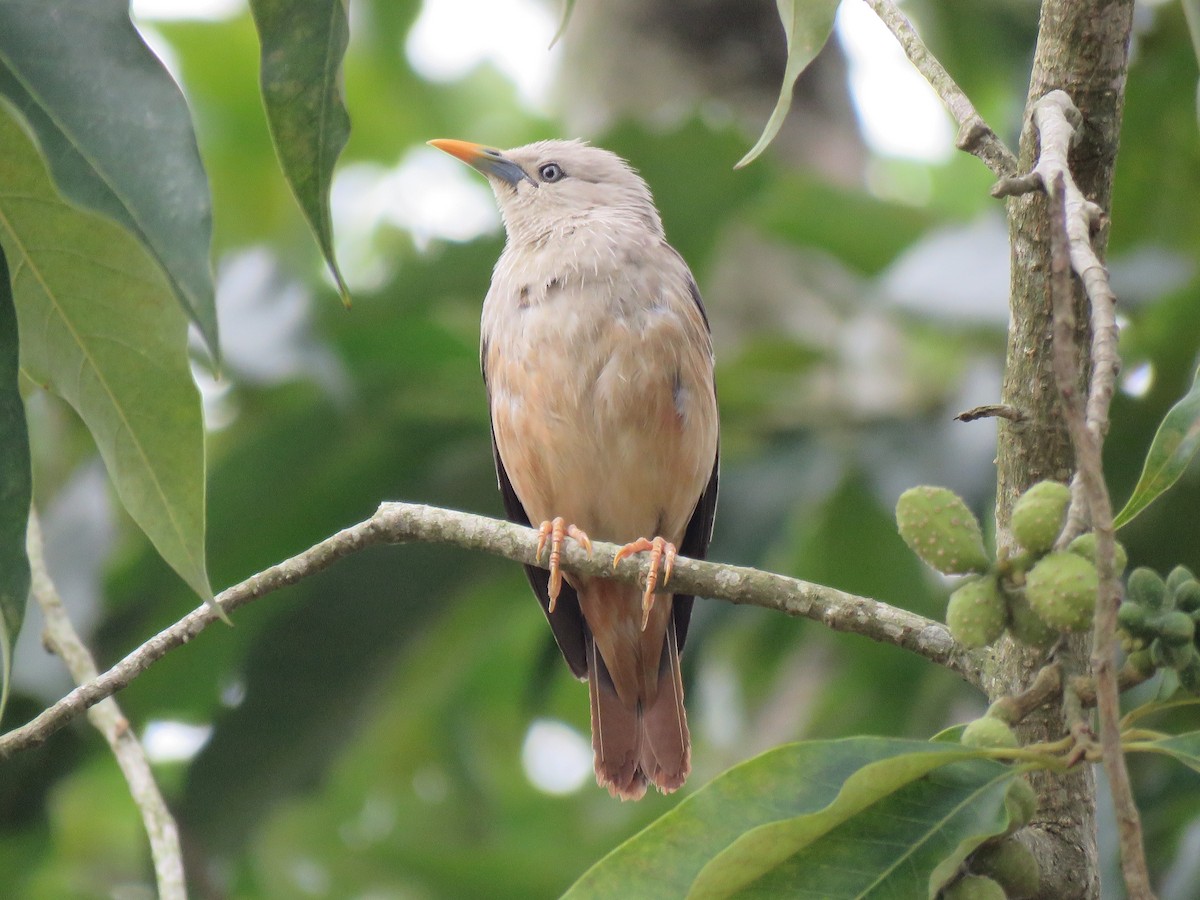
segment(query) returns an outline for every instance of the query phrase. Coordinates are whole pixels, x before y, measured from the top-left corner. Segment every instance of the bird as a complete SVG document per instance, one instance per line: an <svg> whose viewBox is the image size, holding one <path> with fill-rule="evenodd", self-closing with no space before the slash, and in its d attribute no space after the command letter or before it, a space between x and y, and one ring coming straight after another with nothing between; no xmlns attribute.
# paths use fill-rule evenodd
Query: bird
<svg viewBox="0 0 1200 900"><path fill-rule="evenodd" d="M662 222L647 184L622 157L579 140L546 140L507 150L442 138L428 143L473 167L489 179L507 236L482 306L480 356L487 396L497 479L509 520L538 527L537 565L525 568L570 671L589 685L594 766L598 784L623 801L640 799L651 784L664 794L680 788L691 770L691 752L680 667L694 597L670 592L668 586L676 554L704 559L711 539L718 491L719 422L711 331L696 280L681 256L665 239ZM621 545L613 561L646 551L650 556L645 588L607 578L577 576L560 570L561 551L568 539L592 553L592 539Z"/></svg>

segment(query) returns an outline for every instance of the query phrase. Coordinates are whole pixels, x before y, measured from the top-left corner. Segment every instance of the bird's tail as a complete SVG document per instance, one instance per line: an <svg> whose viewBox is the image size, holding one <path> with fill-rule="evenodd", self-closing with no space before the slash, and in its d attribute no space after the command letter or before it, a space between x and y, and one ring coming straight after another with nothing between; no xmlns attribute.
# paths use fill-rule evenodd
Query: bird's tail
<svg viewBox="0 0 1200 900"><path fill-rule="evenodd" d="M615 797L625 800L636 800L643 796L650 782L664 793L670 793L682 785L690 771L690 739L684 706L677 641L673 622L668 621L658 673L657 691L648 704L641 698L630 708L619 698L608 670L590 637L588 641L592 736L597 781Z"/></svg>

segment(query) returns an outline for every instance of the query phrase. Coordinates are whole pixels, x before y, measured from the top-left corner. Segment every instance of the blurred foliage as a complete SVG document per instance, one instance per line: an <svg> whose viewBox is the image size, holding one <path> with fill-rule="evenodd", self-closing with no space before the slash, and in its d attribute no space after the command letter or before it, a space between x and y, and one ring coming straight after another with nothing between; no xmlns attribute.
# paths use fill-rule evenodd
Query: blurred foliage
<svg viewBox="0 0 1200 900"><path fill-rule="evenodd" d="M119 696L135 729L170 721L213 728L197 755L157 765L183 831L199 897L545 897L560 894L597 860L728 767L783 742L860 733L921 738L980 713L983 701L947 674L897 650L761 611L699 601L685 661L697 769L682 794L619 805L590 782L559 796L533 786L521 755L533 722L555 720L587 735L586 691L569 677L517 566L442 548L401 546L364 553L250 608L154 666ZM920 482L948 484L986 520L993 491L993 426L950 422L959 410L997 399L1006 312L968 272L953 294L956 307L898 305L889 280L901 255L926 249L925 278L944 281L960 260L933 252L935 237L999 216L982 164L962 156L941 164L880 159L859 144L863 171L854 179L803 134L841 127L822 110L850 107L835 40L797 86L799 108L771 148L747 170L731 170L761 129L779 86L765 80L751 121L726 98L700 98L644 116L625 115L584 136L629 158L653 187L670 238L696 271L714 325L723 416L723 473L713 558L767 567L939 616L948 588L925 573L894 532L890 511L901 489ZM343 85L353 128L335 180L333 216L341 263L355 293L353 310L343 310L273 152L257 83L259 46L248 11L225 20L149 22L185 89L211 185L224 364L216 381L200 367L209 424L208 569L217 588L233 583L368 515L382 499L406 499L499 514L477 358L477 314L501 240L497 228L463 243L405 227L406 193L385 194L383 212L367 203L383 182L351 179L420 159L425 139L450 136L509 146L562 133L581 117L572 94L531 106L497 66L486 62L452 81L427 80L410 62L404 46L423 5L413 0L354 0ZM1112 211L1110 259L1125 318L1121 355L1139 378L1115 398L1106 461L1116 503L1130 496L1159 421L1192 383L1200 337L1196 244L1200 231L1200 146L1195 115L1195 60L1178 6L1145 8L1135 43ZM6 765L0 781L0 870L13 897L100 897L152 881L135 811L101 740L81 723ZM1001 134L1016 141L1036 26L1036 3L914 3L910 11L929 44ZM86 623L103 667L194 606L196 597L119 511L99 593L75 588L72 549L47 547L61 588ZM1179 898L1195 896L1184 836L1200 822L1193 772L1152 755L1132 759L1155 872L1184 879ZM90 462L82 425L31 385L28 400L37 500L51 537L83 510L60 504ZM1199 567L1200 470L1195 466L1121 534L1133 565ZM27 718L66 689L62 674L45 675L33 621L18 652L12 719ZM720 82L725 56L688 55L667 14L641 33L687 61L654 91L692 98L686 66L707 67L702 84ZM609 6L581 3L556 54L574 79L572 51ZM779 21L760 15L763 51L778 66ZM403 184L411 193L448 170L426 168ZM1178 731L1198 727L1195 709L1172 713ZM547 44L561 9L546 3ZM978 251L1008 258L1003 244ZM610 110L638 106L613 96Z"/></svg>

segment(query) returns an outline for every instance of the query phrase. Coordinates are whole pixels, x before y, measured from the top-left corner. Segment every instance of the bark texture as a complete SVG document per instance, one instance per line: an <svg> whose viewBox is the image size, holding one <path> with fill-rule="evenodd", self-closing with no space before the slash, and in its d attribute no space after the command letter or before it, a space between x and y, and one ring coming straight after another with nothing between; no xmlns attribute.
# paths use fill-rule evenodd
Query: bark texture
<svg viewBox="0 0 1200 900"><path fill-rule="evenodd" d="M1001 421L998 448L997 524L1002 545L1007 542L1010 513L1015 499L1030 485L1045 478L1068 481L1075 467L1070 441L1061 413L1051 360L1050 262L1046 197L1040 192L1008 200L1012 264L1010 304L1011 320L1002 401L1022 412L1021 421ZM1027 107L1050 90L1065 90L1083 115L1084 125L1070 159L1075 178L1084 195L1108 212L1122 112L1133 7L1133 0L1047 0L1043 6ZM1094 810L1096 785L1091 767L1080 767L1064 777L1043 772L1031 779L1040 796L1040 809L1032 827L1031 844L1041 863L1043 875L1040 898L1098 898L1099 892ZM1028 688L1044 657L1006 640L998 645L984 681L991 699ZM1061 737L1069 727L1063 711L1047 706L1022 723L1022 740L1043 740ZM1076 282L1078 391L1086 391L1090 337L1086 301ZM1087 671L1089 648L1086 638L1073 638L1059 655L1068 676ZM1037 134L1027 121L1020 139L1020 170L1028 171L1037 159ZM1097 253L1103 258L1107 225L1095 239Z"/></svg>

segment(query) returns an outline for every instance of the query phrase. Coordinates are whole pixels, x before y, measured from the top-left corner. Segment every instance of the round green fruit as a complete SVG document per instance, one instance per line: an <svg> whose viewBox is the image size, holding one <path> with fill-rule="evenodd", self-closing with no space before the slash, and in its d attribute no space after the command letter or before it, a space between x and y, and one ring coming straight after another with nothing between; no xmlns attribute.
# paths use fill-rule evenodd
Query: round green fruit
<svg viewBox="0 0 1200 900"><path fill-rule="evenodd" d="M1038 799L1035 791L1024 777L1017 777L1010 785L1006 792L1005 799L1005 806L1009 819L1007 833L1011 834L1029 824L1038 808Z"/></svg>
<svg viewBox="0 0 1200 900"><path fill-rule="evenodd" d="M1032 609L1023 589L1018 591L1011 591L1007 593L1009 612L1009 631L1014 639L1033 647L1046 647L1058 637L1059 632L1045 623Z"/></svg>
<svg viewBox="0 0 1200 900"><path fill-rule="evenodd" d="M1154 625L1154 615L1143 606L1134 602L1126 601L1121 604L1118 613L1118 626L1130 635L1137 637L1152 637L1156 632Z"/></svg>
<svg viewBox="0 0 1200 900"><path fill-rule="evenodd" d="M1200 582L1194 580L1181 583L1174 589L1173 596L1175 608L1190 614L1200 611Z"/></svg>
<svg viewBox="0 0 1200 900"><path fill-rule="evenodd" d="M1043 557L1027 575L1025 594L1031 608L1042 621L1053 628L1064 631L1082 631L1091 626L1099 583L1095 566L1086 559L1069 552L1054 552Z"/></svg>
<svg viewBox="0 0 1200 900"><path fill-rule="evenodd" d="M1158 633L1166 644L1177 646L1191 645L1195 634L1195 623L1188 613L1178 610L1174 610L1161 614L1156 624Z"/></svg>
<svg viewBox="0 0 1200 900"><path fill-rule="evenodd" d="M1034 554L1042 554L1050 550L1062 529L1063 523L1070 501L1070 490L1066 485L1051 481L1042 481L1029 488L1016 502L1013 508L1010 523L1012 533L1020 545Z"/></svg>
<svg viewBox="0 0 1200 900"><path fill-rule="evenodd" d="M946 610L946 623L953 637L967 648L979 648L990 644L1000 637L1004 630L1007 617L1007 609L994 577L986 576L965 583L952 593Z"/></svg>
<svg viewBox="0 0 1200 900"><path fill-rule="evenodd" d="M943 890L942 895L945 900L1006 900L1005 891L997 882L988 877L976 875L967 875Z"/></svg>
<svg viewBox="0 0 1200 900"><path fill-rule="evenodd" d="M1096 537L1093 531L1077 536L1068 546L1068 550L1095 563L1096 559ZM1115 574L1119 576L1124 572L1128 562L1127 552L1120 542L1114 541L1113 564Z"/></svg>
<svg viewBox="0 0 1200 900"><path fill-rule="evenodd" d="M1166 593L1166 584L1159 574L1148 567L1138 567L1132 571L1128 577L1126 587L1126 596L1130 601L1140 604L1148 609L1155 610L1161 608L1164 604Z"/></svg>
<svg viewBox="0 0 1200 900"><path fill-rule="evenodd" d="M909 547L927 564L945 574L965 574L985 571L991 564L983 544L980 524L961 498L944 487L918 486L905 491L897 501L896 516L899 533Z"/></svg>
<svg viewBox="0 0 1200 900"><path fill-rule="evenodd" d="M1020 745L1015 734L1009 726L998 718L984 716L969 723L964 730L960 738L960 743L964 746L983 749L1015 749Z"/></svg>
<svg viewBox="0 0 1200 900"><path fill-rule="evenodd" d="M1196 578L1190 569L1182 565L1177 565L1168 575L1166 581L1166 587L1169 592L1174 593L1178 590L1179 586L1188 582L1195 582Z"/></svg>
<svg viewBox="0 0 1200 900"><path fill-rule="evenodd" d="M971 867L973 872L990 877L1000 884L1009 900L1022 900L1036 895L1040 881L1040 867L1032 852L1020 842L1011 838L983 846L972 856Z"/></svg>

